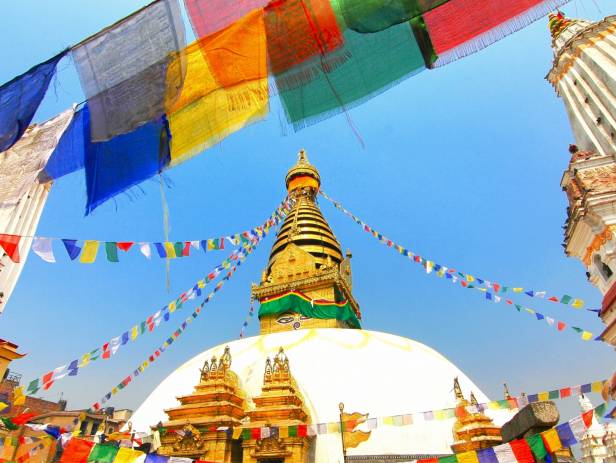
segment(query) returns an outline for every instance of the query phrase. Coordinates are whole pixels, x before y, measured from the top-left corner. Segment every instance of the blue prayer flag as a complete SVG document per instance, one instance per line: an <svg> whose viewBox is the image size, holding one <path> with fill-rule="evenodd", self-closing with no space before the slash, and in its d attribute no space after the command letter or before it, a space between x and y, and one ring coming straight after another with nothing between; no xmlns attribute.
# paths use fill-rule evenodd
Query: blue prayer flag
<svg viewBox="0 0 616 463"><path fill-rule="evenodd" d="M498 460L496 456L495 452L493 448L489 448L485 449L482 449L477 451L477 457L480 463L498 463Z"/></svg>
<svg viewBox="0 0 616 463"><path fill-rule="evenodd" d="M563 447L570 447L578 442L574 435L570 425L566 422L555 427L559 438L563 445Z"/></svg>
<svg viewBox="0 0 616 463"><path fill-rule="evenodd" d="M45 94L51 80L55 73L57 64L64 56L68 50L65 50L47 61L36 65L25 73L0 86L0 152L7 150L19 140L31 122Z"/></svg>
<svg viewBox="0 0 616 463"><path fill-rule="evenodd" d="M154 244L160 257L162 258L166 258L166 251L162 243L158 242L156 242L152 244Z"/></svg>
<svg viewBox="0 0 616 463"><path fill-rule="evenodd" d="M67 239L62 239L62 241L64 245L71 260L75 260L79 255L81 251L81 247L77 246L77 240Z"/></svg>
<svg viewBox="0 0 616 463"><path fill-rule="evenodd" d="M59 141L55 149L51 155L42 173L49 179L57 179L63 176L84 168L84 164L86 148L86 144L89 140L90 118L88 106L86 104L83 108L76 112L71 122Z"/></svg>
<svg viewBox="0 0 616 463"><path fill-rule="evenodd" d="M544 319L544 315L539 313L535 313L537 320L540 320Z"/></svg>

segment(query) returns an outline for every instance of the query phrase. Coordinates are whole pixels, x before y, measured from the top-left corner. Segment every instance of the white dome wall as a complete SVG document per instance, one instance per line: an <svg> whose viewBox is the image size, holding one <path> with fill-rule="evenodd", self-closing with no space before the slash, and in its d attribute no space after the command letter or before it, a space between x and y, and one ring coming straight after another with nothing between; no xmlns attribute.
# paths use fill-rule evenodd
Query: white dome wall
<svg viewBox="0 0 616 463"><path fill-rule="evenodd" d="M313 423L335 422L339 419L338 403L345 402L345 411L367 413L374 418L454 407L453 378L458 376L463 392L468 396L472 390L480 403L489 400L470 379L448 360L433 349L412 340L388 334L363 330L337 329L312 329L285 332L254 337L219 345L196 356L181 366L159 384L132 417L133 429L146 432L150 426L167 419L163 410L180 405L175 396L190 394L199 379L199 370L206 359L221 355L226 345L230 346L232 358L232 370L237 373L248 396L253 397L260 394L266 357L275 355L281 346L289 357L291 371L304 397ZM451 454L453 420L423 422L414 418L415 424L400 427L379 425L373 432L369 440L348 451L348 455L407 454ZM315 451L315 461L322 463L341 461L340 435L318 435ZM499 426L512 416L509 411L489 411L490 415Z"/></svg>

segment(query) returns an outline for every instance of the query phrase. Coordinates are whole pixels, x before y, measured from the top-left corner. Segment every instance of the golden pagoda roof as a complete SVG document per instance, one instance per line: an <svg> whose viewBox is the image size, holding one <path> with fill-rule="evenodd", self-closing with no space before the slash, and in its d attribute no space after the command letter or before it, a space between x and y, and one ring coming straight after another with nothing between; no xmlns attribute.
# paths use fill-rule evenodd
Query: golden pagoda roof
<svg viewBox="0 0 616 463"><path fill-rule="evenodd" d="M340 264L343 259L342 249L328 223L322 214L316 202L316 197L320 184L320 177L316 168L309 163L305 153L302 149L298 156L298 161L287 173L286 180L289 196L296 201L281 227L271 251L268 265L270 269L276 257L292 243L315 257L317 266Z"/></svg>

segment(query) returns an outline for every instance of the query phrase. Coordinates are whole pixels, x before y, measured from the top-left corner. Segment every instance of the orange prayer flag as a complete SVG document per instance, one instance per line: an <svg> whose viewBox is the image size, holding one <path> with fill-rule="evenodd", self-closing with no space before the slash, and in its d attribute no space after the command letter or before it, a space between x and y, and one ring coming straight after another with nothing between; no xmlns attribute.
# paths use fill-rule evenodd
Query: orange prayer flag
<svg viewBox="0 0 616 463"><path fill-rule="evenodd" d="M557 430L553 428L548 430L541 433L542 438L545 446L549 453L552 453L561 449L562 448L562 444L558 435Z"/></svg>

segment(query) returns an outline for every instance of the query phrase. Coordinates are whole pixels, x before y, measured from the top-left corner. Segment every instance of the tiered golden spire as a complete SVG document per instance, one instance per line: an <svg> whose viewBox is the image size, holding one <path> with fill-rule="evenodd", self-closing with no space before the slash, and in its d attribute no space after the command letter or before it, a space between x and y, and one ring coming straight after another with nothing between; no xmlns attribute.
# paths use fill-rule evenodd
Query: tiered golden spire
<svg viewBox="0 0 616 463"><path fill-rule="evenodd" d="M454 380L454 391L457 401L456 408L458 417L453 427L453 432L454 442L451 446L454 453L458 453L491 447L500 444L502 440L500 429L501 428L493 424L492 420L477 409L477 411L469 412L466 407L473 406L478 407L477 400L472 391L470 395L471 403L463 395L457 376Z"/></svg>
<svg viewBox="0 0 616 463"><path fill-rule="evenodd" d="M556 39L560 34L572 21L566 18L560 11L556 13L549 13L549 19L548 24L552 38Z"/></svg>
<svg viewBox="0 0 616 463"><path fill-rule="evenodd" d="M314 256L319 267L324 265L339 264L343 259L341 247L324 217L316 204L316 199L320 186L320 176L318 170L309 163L305 151L301 150L298 156L298 161L288 172L285 179L289 197L295 200L295 205L284 221L271 252L268 268L272 265L277 255L286 249L289 244L294 244Z"/></svg>

